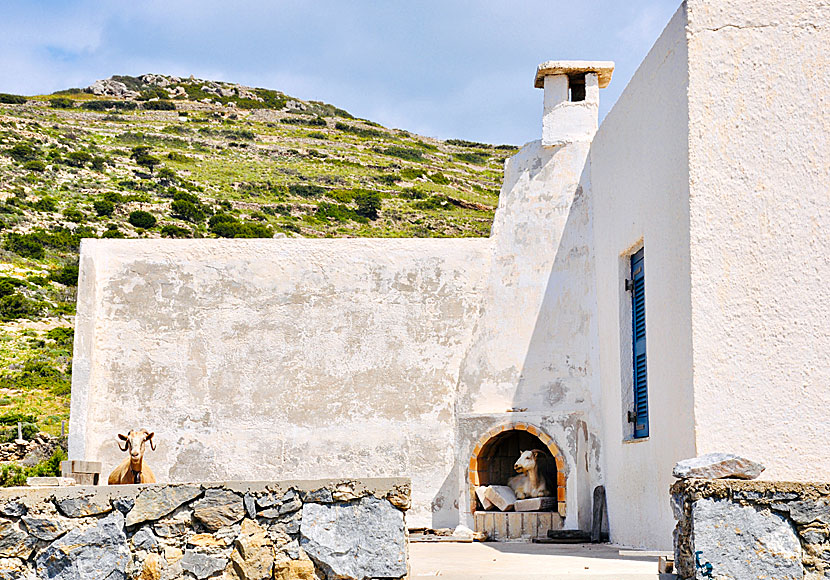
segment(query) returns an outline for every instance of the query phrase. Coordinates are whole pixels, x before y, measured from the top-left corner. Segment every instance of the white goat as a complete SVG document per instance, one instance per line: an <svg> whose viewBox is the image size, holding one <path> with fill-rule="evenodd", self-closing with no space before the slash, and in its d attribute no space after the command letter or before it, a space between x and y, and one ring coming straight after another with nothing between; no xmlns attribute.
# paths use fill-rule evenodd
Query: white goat
<svg viewBox="0 0 830 580"><path fill-rule="evenodd" d="M127 435L118 434L118 438L126 443L122 446L119 442L119 448L123 451L129 450L130 455L108 476L108 485L126 484L155 483L156 479L151 469L143 463L143 458L146 442L150 442L151 449L156 450L152 439L155 434L144 429L139 430L130 430Z"/></svg>
<svg viewBox="0 0 830 580"><path fill-rule="evenodd" d="M551 459L543 450L533 450L523 451L514 465L514 469L520 474L508 479L508 486L513 489L517 498L522 499L541 497L548 497L552 495L546 480L551 468Z"/></svg>

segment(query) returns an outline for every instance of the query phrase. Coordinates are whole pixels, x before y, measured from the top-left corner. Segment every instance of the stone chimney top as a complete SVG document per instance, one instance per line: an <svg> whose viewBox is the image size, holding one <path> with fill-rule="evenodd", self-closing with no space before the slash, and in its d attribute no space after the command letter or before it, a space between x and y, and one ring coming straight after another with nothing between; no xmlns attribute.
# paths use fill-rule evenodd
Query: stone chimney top
<svg viewBox="0 0 830 580"><path fill-rule="evenodd" d="M560 146L576 142L591 142L598 128L599 89L607 87L611 80L615 63L608 61L548 61L538 65L535 80L535 87L544 89L544 103L542 145L548 147Z"/></svg>
<svg viewBox="0 0 830 580"><path fill-rule="evenodd" d="M537 69L534 86L537 88L544 88L544 76L559 75L575 76L587 73L596 73L598 78L598 86L602 89L607 87L610 83L615 65L614 61L584 61L563 60L559 61L547 61L540 64Z"/></svg>

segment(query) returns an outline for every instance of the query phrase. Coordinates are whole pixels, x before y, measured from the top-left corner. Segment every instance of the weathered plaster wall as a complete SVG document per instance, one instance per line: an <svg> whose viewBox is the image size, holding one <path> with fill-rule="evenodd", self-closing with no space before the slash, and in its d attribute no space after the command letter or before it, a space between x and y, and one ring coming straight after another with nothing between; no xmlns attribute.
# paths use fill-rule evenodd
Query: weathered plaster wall
<svg viewBox="0 0 830 580"><path fill-rule="evenodd" d="M476 322L470 349L461 367L458 398L459 444L459 465L467 465L478 438L491 427L507 421L526 422L540 428L554 439L566 463L568 512L565 527L590 526L591 487L600 480L598 417L598 395L596 335L596 304L592 249L593 237L591 211L585 192L590 186L586 164L589 141L578 141L547 148L539 142L530 143L508 161L492 234L493 258L480 316ZM466 481L461 494L467 498Z"/></svg>
<svg viewBox="0 0 830 580"><path fill-rule="evenodd" d="M807 0L776 2L689 0L689 78L692 312L695 403L698 452L725 451L746 455L767 465L763 478L801 480L830 479L830 421L826 420L830 402L830 365L826 364L830 346L830 234L830 116L827 111L830 88L830 3Z"/></svg>
<svg viewBox="0 0 830 580"><path fill-rule="evenodd" d="M599 129L591 148L591 198L594 214L597 298L598 302L600 372L602 388L603 451L611 540L623 544L669 550L673 521L666 495L674 462L695 455L691 354L688 213L688 153L686 14L682 5L662 34ZM630 276L630 255L645 245L645 284L650 423L650 438L631 441L632 429L625 416L632 403L631 296L624 288L624 280Z"/></svg>
<svg viewBox="0 0 830 580"><path fill-rule="evenodd" d="M73 380L70 458L103 461L107 471L123 459L114 435L136 426L155 431L158 449L145 455L160 481L287 478L407 476L413 479L413 505L409 525L445 526L457 523L453 410L459 365L468 345L472 321L477 317L489 259L490 240L85 240L82 248Z"/></svg>

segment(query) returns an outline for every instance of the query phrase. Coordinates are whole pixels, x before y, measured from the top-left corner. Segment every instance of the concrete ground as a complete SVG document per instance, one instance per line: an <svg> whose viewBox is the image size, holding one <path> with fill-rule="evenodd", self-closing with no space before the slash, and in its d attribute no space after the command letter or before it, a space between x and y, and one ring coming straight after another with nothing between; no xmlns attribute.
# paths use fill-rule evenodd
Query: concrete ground
<svg viewBox="0 0 830 580"><path fill-rule="evenodd" d="M619 546L582 544L547 544L478 542L464 543L438 542L434 543L410 543L411 579L436 577L446 580L514 580L543 579L550 580L667 580L675 576L657 574L658 565L656 556L641 555L621 556Z"/></svg>

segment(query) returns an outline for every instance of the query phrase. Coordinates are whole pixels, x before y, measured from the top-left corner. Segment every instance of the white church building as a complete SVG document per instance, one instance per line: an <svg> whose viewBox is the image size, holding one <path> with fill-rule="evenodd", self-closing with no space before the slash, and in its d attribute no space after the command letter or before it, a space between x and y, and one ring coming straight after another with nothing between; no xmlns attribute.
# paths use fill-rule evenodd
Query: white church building
<svg viewBox="0 0 830 580"><path fill-rule="evenodd" d="M414 504L407 517L409 526L452 527L458 524L499 529L506 537L544 536L548 529L591 529L593 489L605 486L612 542L668 550L674 525L668 494L674 462L712 451L734 452L767 465L763 479L830 481L830 3L813 1L685 0L600 126L597 105L614 72L612 62L552 61L539 65L534 84L544 90L542 136L509 159L491 236L486 239L85 240L82 246L72 385L70 458L103 461L105 472L122 460L114 435L135 426L155 431L158 449L146 456L160 481L249 480L334 477L409 476ZM483 511L474 487L505 482L521 449L544 448L556 462L556 505L532 517Z"/></svg>

